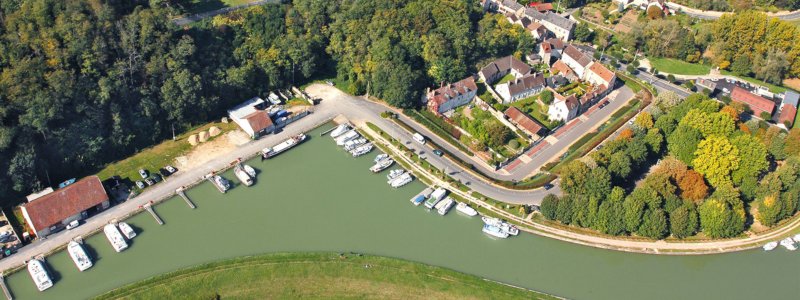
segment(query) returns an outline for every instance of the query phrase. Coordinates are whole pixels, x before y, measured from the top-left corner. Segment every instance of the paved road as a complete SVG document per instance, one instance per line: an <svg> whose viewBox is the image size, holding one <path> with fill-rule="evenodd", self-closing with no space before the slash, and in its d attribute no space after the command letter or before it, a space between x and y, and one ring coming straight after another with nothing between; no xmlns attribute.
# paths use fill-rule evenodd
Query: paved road
<svg viewBox="0 0 800 300"><path fill-rule="evenodd" d="M725 14L734 13L732 12L709 11L691 8L680 4L671 2L667 2L667 6L672 9L679 11L688 15L695 18L707 20L714 20L719 18ZM793 11L786 11L775 13L766 13L772 17L776 17L783 20L794 20L800 18L800 10Z"/></svg>
<svg viewBox="0 0 800 300"><path fill-rule="evenodd" d="M176 25L181 26L187 25L194 22L200 21L200 20L218 15L228 13L236 10L253 6L271 3L280 3L280 0L257 0L249 3L231 7L227 7L211 11L196 14L174 19L173 21Z"/></svg>

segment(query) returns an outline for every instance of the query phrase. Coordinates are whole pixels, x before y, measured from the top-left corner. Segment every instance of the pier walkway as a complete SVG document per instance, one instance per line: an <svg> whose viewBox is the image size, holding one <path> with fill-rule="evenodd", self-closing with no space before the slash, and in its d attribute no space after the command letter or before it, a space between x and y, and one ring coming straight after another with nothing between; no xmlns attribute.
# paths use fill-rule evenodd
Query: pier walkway
<svg viewBox="0 0 800 300"><path fill-rule="evenodd" d="M180 188L176 190L176 194L180 196L187 204L190 208L195 209L196 207L196 206L185 193L185 191L183 187Z"/></svg>

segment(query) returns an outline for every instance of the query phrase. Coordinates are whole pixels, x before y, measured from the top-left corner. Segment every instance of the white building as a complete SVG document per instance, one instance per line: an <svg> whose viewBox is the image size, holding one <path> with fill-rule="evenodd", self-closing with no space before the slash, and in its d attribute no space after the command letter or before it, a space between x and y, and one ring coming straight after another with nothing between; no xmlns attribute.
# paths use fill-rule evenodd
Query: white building
<svg viewBox="0 0 800 300"><path fill-rule="evenodd" d="M258 97L255 97L229 110L228 111L229 117L244 131L253 138L258 138L258 137L273 131L275 127L273 122L267 111L265 109L267 105L264 100Z"/></svg>
<svg viewBox="0 0 800 300"><path fill-rule="evenodd" d="M554 97L555 98L553 102L548 109L548 118L553 121L561 121L566 122L576 117L580 108L580 104L578 100L572 95L565 97L553 91Z"/></svg>
<svg viewBox="0 0 800 300"><path fill-rule="evenodd" d="M456 108L467 104L473 100L477 93L477 86L472 76L469 77L458 82L446 85L434 90L427 89L425 99L428 109L434 113L441 114Z"/></svg>
<svg viewBox="0 0 800 300"><path fill-rule="evenodd" d="M608 88L613 88L614 83L616 78L615 73L609 70L599 62L595 61L590 64L584 75L584 80L594 85L599 86L604 86Z"/></svg>
<svg viewBox="0 0 800 300"><path fill-rule="evenodd" d="M513 80L509 82L497 85L495 89L498 94L503 98L503 103L508 104L534 95L542 91L546 86L545 77L541 74L527 75Z"/></svg>
<svg viewBox="0 0 800 300"><path fill-rule="evenodd" d="M568 45L563 51L561 60L575 72L578 77L582 79L585 78L585 72L593 61L591 57L585 54L572 45Z"/></svg>

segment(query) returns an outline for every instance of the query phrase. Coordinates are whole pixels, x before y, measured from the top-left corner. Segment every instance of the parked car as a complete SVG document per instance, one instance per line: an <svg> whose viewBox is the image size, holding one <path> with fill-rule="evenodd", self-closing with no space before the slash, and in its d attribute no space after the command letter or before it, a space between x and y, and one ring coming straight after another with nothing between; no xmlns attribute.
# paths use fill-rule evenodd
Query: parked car
<svg viewBox="0 0 800 300"><path fill-rule="evenodd" d="M135 183L138 188L141 189L143 189L147 186L141 181L136 181Z"/></svg>
<svg viewBox="0 0 800 300"><path fill-rule="evenodd" d="M164 168L160 168L159 170L159 174L163 177L167 177L171 175L171 174L168 170Z"/></svg>
<svg viewBox="0 0 800 300"><path fill-rule="evenodd" d="M163 180L161 176L158 174L152 174L154 175L150 178L156 183L161 182Z"/></svg>
<svg viewBox="0 0 800 300"><path fill-rule="evenodd" d="M147 185L150 186L154 185L155 183L152 179L148 178L144 180Z"/></svg>
<svg viewBox="0 0 800 300"><path fill-rule="evenodd" d="M139 175L143 178L141 179L146 179L148 176L148 171L143 169L141 169L138 171Z"/></svg>
<svg viewBox="0 0 800 300"><path fill-rule="evenodd" d="M73 220L73 221L69 223L66 227L67 230L70 230L75 228L79 226L80 226L80 222L77 220Z"/></svg>
<svg viewBox="0 0 800 300"><path fill-rule="evenodd" d="M165 169L171 173L173 173L177 172L177 169L170 165L168 165L164 167Z"/></svg>
<svg viewBox="0 0 800 300"><path fill-rule="evenodd" d="M412 136L414 140L418 142L419 143L424 145L426 141L424 136L418 133L414 133Z"/></svg>
<svg viewBox="0 0 800 300"><path fill-rule="evenodd" d="M436 155L441 157L441 155L442 157L444 153L438 149L434 149L432 152Z"/></svg>
<svg viewBox="0 0 800 300"><path fill-rule="evenodd" d="M545 190L549 190L553 188L554 186L552 184L548 183L547 184L543 184L545 185L543 186Z"/></svg>

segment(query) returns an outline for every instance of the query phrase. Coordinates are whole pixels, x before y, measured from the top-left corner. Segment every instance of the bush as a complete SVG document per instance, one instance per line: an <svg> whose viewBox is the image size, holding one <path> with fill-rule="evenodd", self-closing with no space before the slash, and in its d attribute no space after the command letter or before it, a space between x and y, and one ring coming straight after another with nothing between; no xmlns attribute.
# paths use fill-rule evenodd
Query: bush
<svg viewBox="0 0 800 300"><path fill-rule="evenodd" d="M511 140L508 145L510 148L514 149L518 149L520 145L518 141L516 140Z"/></svg>
<svg viewBox="0 0 800 300"><path fill-rule="evenodd" d="M759 117L764 120L770 120L772 115L768 112L764 111L759 114Z"/></svg>

